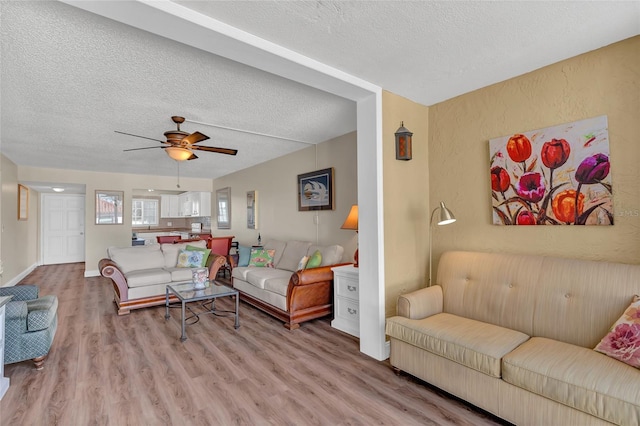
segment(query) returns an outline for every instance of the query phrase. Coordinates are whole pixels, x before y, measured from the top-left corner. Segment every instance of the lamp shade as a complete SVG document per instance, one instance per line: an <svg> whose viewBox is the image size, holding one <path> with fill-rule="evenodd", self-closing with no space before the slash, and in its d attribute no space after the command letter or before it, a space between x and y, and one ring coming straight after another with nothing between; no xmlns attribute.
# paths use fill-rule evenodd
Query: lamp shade
<svg viewBox="0 0 640 426"><path fill-rule="evenodd" d="M184 161L189 159L193 154L189 149L175 146L171 146L171 147L164 148L169 157L177 161Z"/></svg>
<svg viewBox="0 0 640 426"><path fill-rule="evenodd" d="M440 206L434 209L431 214L429 226L430 226L429 233L429 279L428 286L432 286L432 262L433 258L432 245L432 237L433 231L432 227L434 222L434 217L437 211L439 213L437 218L436 225L447 225L456 222L456 219L452 212L445 206L444 202L440 202Z"/></svg>
<svg viewBox="0 0 640 426"><path fill-rule="evenodd" d="M456 221L456 219L452 212L445 206L443 202L440 202L439 215L438 222L437 220L437 225L445 225L450 224Z"/></svg>
<svg viewBox="0 0 640 426"><path fill-rule="evenodd" d="M341 228L342 229L354 230L358 231L358 205L352 205L350 211Z"/></svg>

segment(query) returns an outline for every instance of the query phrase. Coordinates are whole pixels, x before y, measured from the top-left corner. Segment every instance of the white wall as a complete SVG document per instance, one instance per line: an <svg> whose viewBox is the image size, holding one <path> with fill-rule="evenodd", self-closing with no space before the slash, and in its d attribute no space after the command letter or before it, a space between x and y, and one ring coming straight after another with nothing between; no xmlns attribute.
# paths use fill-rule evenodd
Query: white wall
<svg viewBox="0 0 640 426"><path fill-rule="evenodd" d="M339 229L352 206L357 203L357 153L356 132L331 140L220 178L213 181L214 200L216 190L231 186L232 206L232 217L231 230L217 230L214 214L212 218L212 232L213 236L234 235L241 244L248 245L256 244L259 232L263 243L268 239L316 241L320 244L339 244L345 248L344 262L351 261L356 248L357 239L356 232ZM335 179L335 209L331 211L298 211L297 190L297 175L333 166ZM247 229L246 198L247 191L254 190L258 192L258 230ZM317 226L314 220L317 215Z"/></svg>

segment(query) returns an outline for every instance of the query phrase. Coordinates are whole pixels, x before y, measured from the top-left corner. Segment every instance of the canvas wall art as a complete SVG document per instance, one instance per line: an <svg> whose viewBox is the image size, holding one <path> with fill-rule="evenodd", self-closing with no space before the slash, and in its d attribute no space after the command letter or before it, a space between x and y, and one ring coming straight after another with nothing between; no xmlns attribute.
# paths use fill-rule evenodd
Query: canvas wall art
<svg viewBox="0 0 640 426"><path fill-rule="evenodd" d="M499 225L613 225L614 220L607 116L592 118L547 128L490 139L490 167L493 223Z"/></svg>

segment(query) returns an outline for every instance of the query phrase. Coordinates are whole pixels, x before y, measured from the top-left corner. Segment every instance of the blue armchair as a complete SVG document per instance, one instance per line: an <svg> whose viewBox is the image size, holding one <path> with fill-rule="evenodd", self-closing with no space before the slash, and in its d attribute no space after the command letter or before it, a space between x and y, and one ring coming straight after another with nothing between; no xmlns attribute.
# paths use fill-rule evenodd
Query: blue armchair
<svg viewBox="0 0 640 426"><path fill-rule="evenodd" d="M41 370L48 354L57 328L57 313L58 301L56 296L52 295L38 297L38 287L34 285L20 285L9 287L0 287L0 296L14 296L6 306L5 327L5 356L4 363L9 364L32 359L37 370Z"/></svg>

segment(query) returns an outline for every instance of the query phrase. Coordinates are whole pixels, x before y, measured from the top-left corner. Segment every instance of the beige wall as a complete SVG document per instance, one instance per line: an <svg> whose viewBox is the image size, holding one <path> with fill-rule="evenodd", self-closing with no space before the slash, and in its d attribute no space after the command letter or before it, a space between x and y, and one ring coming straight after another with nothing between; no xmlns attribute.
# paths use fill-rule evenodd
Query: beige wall
<svg viewBox="0 0 640 426"><path fill-rule="evenodd" d="M263 243L268 239L316 241L320 244L341 244L345 249L344 261L351 261L356 246L357 238L355 232L339 229L353 204L357 204L357 174L356 163L357 153L356 136L355 132L328 141L226 176L213 181L214 197L217 189L231 186L232 202L232 222L230 230L216 230L215 219L212 220L213 235L234 235L239 242L244 245L256 244L259 232ZM298 212L297 189L297 175L333 166L335 177L335 210ZM258 192L258 230L247 230L246 219L246 192L253 190ZM316 215L318 224L314 222Z"/></svg>
<svg viewBox="0 0 640 426"><path fill-rule="evenodd" d="M382 99L383 152L384 234L386 259L385 266L385 285L386 317L395 314L395 303L398 295L424 286L428 268L429 193L428 108L391 93L384 91ZM413 153L412 160L402 161L395 159L395 133L402 121L407 129L413 132Z"/></svg>
<svg viewBox="0 0 640 426"><path fill-rule="evenodd" d="M105 256L107 247L112 246L124 246L131 245L131 200L134 189L176 190L176 178L144 175L123 174L40 168L22 166L18 168L18 181L31 181L82 184L86 185L85 218L85 270L88 275L98 274L98 261ZM95 206L94 195L96 190L104 190L125 191L124 225L95 225ZM211 179L197 179L180 177L180 190L187 191L211 191ZM5 184L3 175L3 188L2 199L8 198L5 193ZM5 244L4 235L1 241Z"/></svg>
<svg viewBox="0 0 640 426"><path fill-rule="evenodd" d="M640 142L640 36L582 55L430 107L429 112L430 195L432 208L438 200L444 200L459 220L451 225L438 228L434 233L434 262L444 250L458 249L552 255L640 264ZM506 135L584 119L607 114L609 127L611 171L614 197L615 225L579 227L567 226L516 227L492 225L489 165L489 139Z"/></svg>
<svg viewBox="0 0 640 426"><path fill-rule="evenodd" d="M29 203L28 218L25 222L17 220L18 200L18 167L3 155L0 155L0 167L2 187L0 250L4 270L0 280L0 285L14 284L14 278L27 272L36 265L38 241L37 228L37 213L39 209L39 194L34 191L29 191Z"/></svg>

